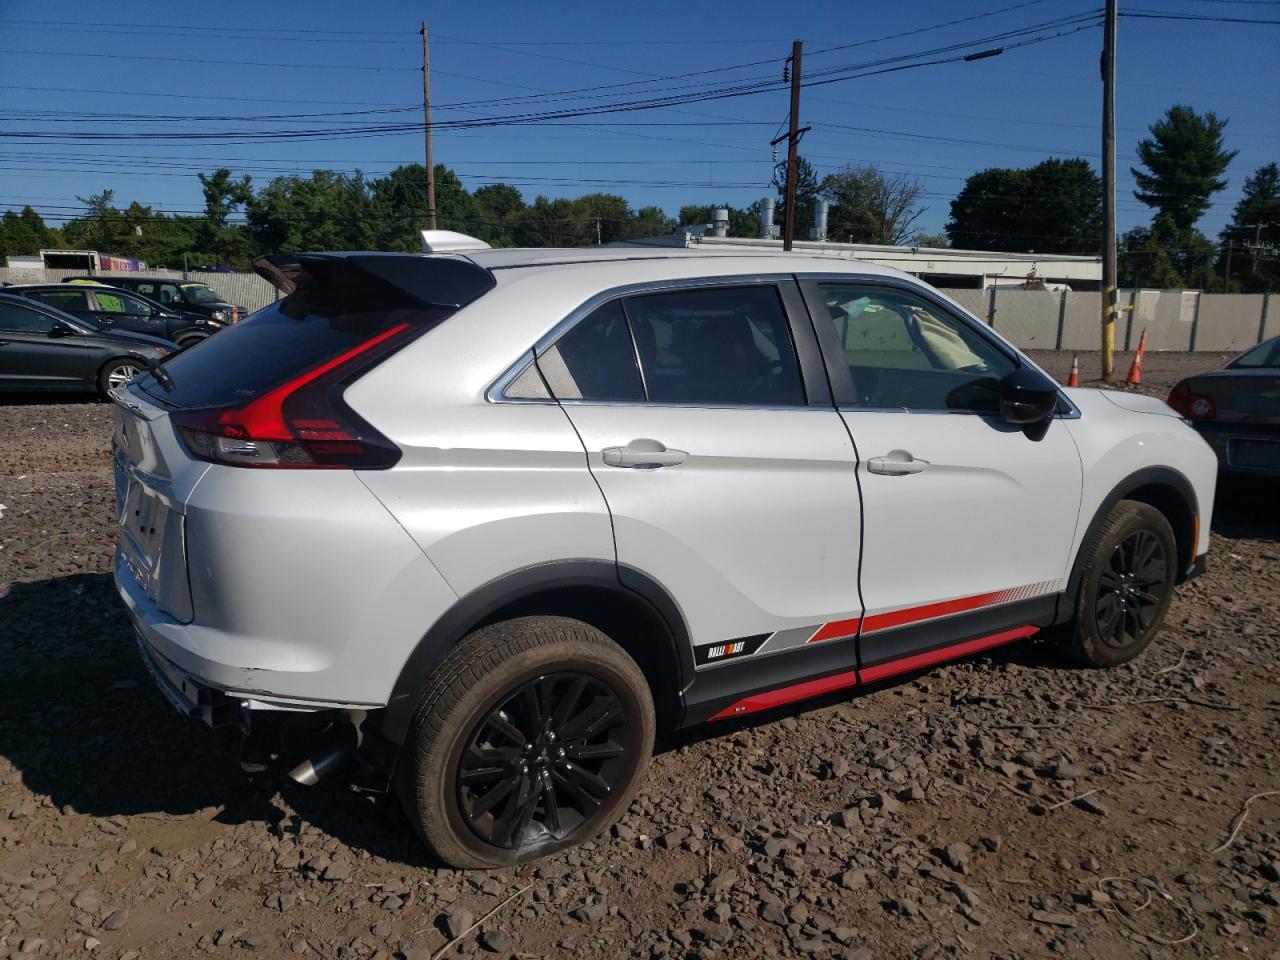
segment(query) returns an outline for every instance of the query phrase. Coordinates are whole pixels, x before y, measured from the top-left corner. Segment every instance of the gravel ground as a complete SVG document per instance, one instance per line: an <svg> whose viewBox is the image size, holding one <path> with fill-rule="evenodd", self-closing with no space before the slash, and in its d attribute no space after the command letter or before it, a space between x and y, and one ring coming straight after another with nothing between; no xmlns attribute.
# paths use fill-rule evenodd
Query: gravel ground
<svg viewBox="0 0 1280 960"><path fill-rule="evenodd" d="M899 685L670 738L661 743L640 798L610 835L543 866L461 874L434 866L393 806L332 781L311 789L239 774L234 739L181 720L163 703L139 663L108 573L112 536L108 407L87 402L0 406L0 899L0 958L35 956L166 957L263 955L424 960L483 918L460 946L462 954L535 957L1227 956L1280 956L1280 795L1275 748L1280 735L1280 523L1273 488L1226 483L1216 505L1209 573L1177 592L1163 634L1139 662L1109 673L1071 668L1046 645L1026 644L937 669ZM1161 396L1179 376L1216 364L1212 355L1149 354L1142 388ZM1039 355L1053 374L1065 377L1071 356ZM1080 357L1085 381L1097 377L1097 356Z"/></svg>

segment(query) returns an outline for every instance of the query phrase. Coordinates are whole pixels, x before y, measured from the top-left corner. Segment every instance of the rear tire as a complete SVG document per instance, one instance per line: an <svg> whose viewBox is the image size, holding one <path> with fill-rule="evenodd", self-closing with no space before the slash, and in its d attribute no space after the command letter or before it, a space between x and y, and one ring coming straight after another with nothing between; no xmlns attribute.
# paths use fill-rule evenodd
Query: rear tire
<svg viewBox="0 0 1280 960"><path fill-rule="evenodd" d="M135 360L124 358L118 358L105 363L99 373L97 380L99 393L105 398L109 398L109 390L124 386L137 375L145 369L144 365Z"/></svg>
<svg viewBox="0 0 1280 960"><path fill-rule="evenodd" d="M1067 643L1073 659L1092 667L1113 667L1133 660L1145 650L1162 624L1175 586L1177 549L1173 530L1164 515L1149 504L1124 499L1114 507L1091 542L1085 546L1084 565L1076 601L1075 617Z"/></svg>
<svg viewBox="0 0 1280 960"><path fill-rule="evenodd" d="M630 656L601 632L584 623L564 617L534 616L496 623L473 632L446 656L427 682L398 765L396 780L401 802L425 843L442 861L454 867L491 868L542 858L591 838L617 820L631 801L650 758L655 728L654 707L646 678Z"/></svg>

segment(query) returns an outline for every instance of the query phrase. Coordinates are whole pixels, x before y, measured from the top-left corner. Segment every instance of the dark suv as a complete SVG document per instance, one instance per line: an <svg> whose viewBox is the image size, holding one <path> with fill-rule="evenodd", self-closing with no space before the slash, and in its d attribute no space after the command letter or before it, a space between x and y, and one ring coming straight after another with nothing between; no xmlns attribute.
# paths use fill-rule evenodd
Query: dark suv
<svg viewBox="0 0 1280 960"><path fill-rule="evenodd" d="M184 348L191 347L221 329L224 323L207 317L189 315L162 305L147 297L118 288L97 283L24 285L5 288L9 292L38 301L90 322L99 328L134 332L169 340Z"/></svg>
<svg viewBox="0 0 1280 960"><path fill-rule="evenodd" d="M105 283L146 297L188 318L193 324L200 320L211 321L220 326L233 322L235 312L241 319L249 313L244 307L232 304L205 283L144 276L97 278L89 276L66 278L63 283Z"/></svg>

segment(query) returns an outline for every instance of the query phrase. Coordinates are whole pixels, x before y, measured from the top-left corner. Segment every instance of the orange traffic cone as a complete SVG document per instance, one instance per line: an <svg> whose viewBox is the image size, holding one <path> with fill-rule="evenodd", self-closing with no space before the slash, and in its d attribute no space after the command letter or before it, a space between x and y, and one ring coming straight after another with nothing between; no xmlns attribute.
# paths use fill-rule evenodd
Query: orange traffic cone
<svg viewBox="0 0 1280 960"><path fill-rule="evenodd" d="M1067 385L1069 387L1079 387L1079 365L1078 354L1073 355L1073 360Z"/></svg>
<svg viewBox="0 0 1280 960"><path fill-rule="evenodd" d="M1141 367L1144 354L1147 332L1145 327L1141 334L1138 348L1130 367L1126 380L1127 383L1135 385L1141 384Z"/></svg>

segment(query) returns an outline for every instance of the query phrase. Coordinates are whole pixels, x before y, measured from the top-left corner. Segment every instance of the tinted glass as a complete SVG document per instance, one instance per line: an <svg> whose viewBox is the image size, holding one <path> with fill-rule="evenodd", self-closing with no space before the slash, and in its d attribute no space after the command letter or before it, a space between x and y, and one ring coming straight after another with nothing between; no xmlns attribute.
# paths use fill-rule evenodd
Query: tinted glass
<svg viewBox="0 0 1280 960"><path fill-rule="evenodd" d="M107 313L146 317L151 315L151 308L138 299L123 294L98 291L95 294L99 310Z"/></svg>
<svg viewBox="0 0 1280 960"><path fill-rule="evenodd" d="M574 326L538 359L539 368L554 396L561 400L576 399L644 402L645 395L636 363L635 348L620 301L613 301L602 306Z"/></svg>
<svg viewBox="0 0 1280 960"><path fill-rule="evenodd" d="M155 284L150 282L139 282L132 287L136 292L149 297L155 298L156 293L155 288Z"/></svg>
<svg viewBox="0 0 1280 960"><path fill-rule="evenodd" d="M33 309L7 302L0 302L0 330L15 332L48 333L52 330L54 319Z"/></svg>
<svg viewBox="0 0 1280 960"><path fill-rule="evenodd" d="M769 285L691 289L628 298L626 303L650 401L665 402L761 405L803 405L805 400L801 376L786 316L776 287Z"/></svg>
<svg viewBox="0 0 1280 960"><path fill-rule="evenodd" d="M64 311L86 311L90 309L85 291L74 289L58 289L60 290L38 291L33 295L35 299Z"/></svg>
<svg viewBox="0 0 1280 960"><path fill-rule="evenodd" d="M1234 368L1257 368L1280 367L1280 338L1274 338L1260 344L1238 357L1230 366Z"/></svg>
<svg viewBox="0 0 1280 960"><path fill-rule="evenodd" d="M190 302L199 304L223 302L223 298L211 288L202 284L183 284L181 288L186 300Z"/></svg>
<svg viewBox="0 0 1280 960"><path fill-rule="evenodd" d="M181 302L181 297L177 284L160 284L159 297L159 302L165 305L177 302Z"/></svg>
<svg viewBox="0 0 1280 960"><path fill-rule="evenodd" d="M304 288L201 343L198 348L173 355L166 365L175 387L167 393L148 376L140 381L145 391L174 406L239 406L301 373L403 323L426 324L452 312L441 308L429 310L382 302L367 295L330 288Z"/></svg>
<svg viewBox="0 0 1280 960"><path fill-rule="evenodd" d="M1014 360L963 321L922 298L908 292L880 287L822 282L819 286L837 341L852 374L859 407L957 411L991 413L999 412L999 380L1017 366Z"/></svg>

